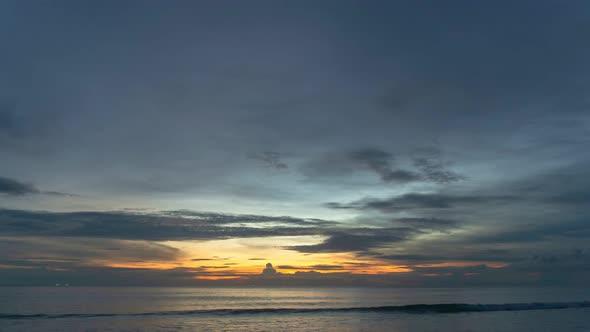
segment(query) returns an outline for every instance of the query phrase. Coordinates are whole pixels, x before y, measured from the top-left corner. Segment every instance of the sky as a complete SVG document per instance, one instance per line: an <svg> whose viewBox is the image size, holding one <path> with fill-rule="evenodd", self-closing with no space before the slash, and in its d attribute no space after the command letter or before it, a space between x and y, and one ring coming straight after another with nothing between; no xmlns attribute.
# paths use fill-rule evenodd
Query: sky
<svg viewBox="0 0 590 332"><path fill-rule="evenodd" d="M0 206L0 285L116 285L437 286L588 285L590 278L590 61L590 3L581 0L491 1L207 1L7 1L0 2Z"/></svg>

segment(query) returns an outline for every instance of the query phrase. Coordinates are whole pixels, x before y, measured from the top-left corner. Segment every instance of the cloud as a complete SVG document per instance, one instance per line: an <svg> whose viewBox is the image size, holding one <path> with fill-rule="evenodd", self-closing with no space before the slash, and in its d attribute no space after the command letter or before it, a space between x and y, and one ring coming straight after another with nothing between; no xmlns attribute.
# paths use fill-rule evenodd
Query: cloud
<svg viewBox="0 0 590 332"><path fill-rule="evenodd" d="M208 273L196 271L188 268L160 269L138 268L119 268L95 266L78 266L74 268L70 267L66 269L56 268L48 268L43 266L33 265L28 265L29 268L22 268L2 269L3 277L0 284L4 286L51 286L57 283L68 283L73 286L176 286L181 285L185 286L196 285L194 277L198 275L203 275Z"/></svg>
<svg viewBox="0 0 590 332"><path fill-rule="evenodd" d="M455 220L436 218L428 218L410 217L405 218L400 218L389 220L393 223L400 224L404 226L411 227L416 229L427 230L444 230L457 227L459 223Z"/></svg>
<svg viewBox="0 0 590 332"><path fill-rule="evenodd" d="M398 263L410 264L422 262L439 263L452 261L463 262L520 262L534 251L557 250L565 244L581 246L584 240L590 238L590 229L586 221L588 214L583 203L587 196L587 164L578 164L506 182L477 191L456 191L421 193L416 192L382 198L368 197L347 203L330 202L324 205L334 209L347 209L359 214L353 219L360 224L401 227L412 229L405 240L386 237L386 231L376 232L373 240L358 235L353 230L342 235L326 233L328 237L324 243L294 249L306 252L332 252L350 250L360 257L364 256L392 260Z"/></svg>
<svg viewBox="0 0 590 332"><path fill-rule="evenodd" d="M67 193L52 191L42 191L41 193L45 195L55 196L60 197L82 197L79 195L75 194Z"/></svg>
<svg viewBox="0 0 590 332"><path fill-rule="evenodd" d="M421 178L419 174L411 171L400 169L394 169L392 164L393 160L393 156L389 153L378 149L370 148L350 152L349 158L379 175L382 180L386 182L407 182L416 181Z"/></svg>
<svg viewBox="0 0 590 332"><path fill-rule="evenodd" d="M261 275L266 277L270 276L274 276L278 274L277 273L276 269L274 269L271 263L267 263L264 269L262 270Z"/></svg>
<svg viewBox="0 0 590 332"><path fill-rule="evenodd" d="M252 154L249 156L250 158L261 162L264 166L278 170L283 170L288 169L288 165L281 160L281 154L277 152L266 151L266 152L256 154Z"/></svg>
<svg viewBox="0 0 590 332"><path fill-rule="evenodd" d="M13 179L0 176L0 194L5 194L15 196L20 196L36 194L41 194L53 196L79 197L79 195L72 194L53 191L41 191L31 184L22 182L18 180Z"/></svg>
<svg viewBox="0 0 590 332"><path fill-rule="evenodd" d="M315 218L298 218L287 216L268 216L258 215L236 214L205 212L186 210L165 210L153 214L154 216L183 218L189 220L203 222L209 224L216 225L225 224L223 225L260 224L268 224L268 226L276 225L303 226L331 226L339 224L337 222Z"/></svg>
<svg viewBox="0 0 590 332"><path fill-rule="evenodd" d="M36 194L41 192L36 188L33 185L21 182L20 181L0 176L0 193L17 196L20 196L30 194Z"/></svg>
<svg viewBox="0 0 590 332"><path fill-rule="evenodd" d="M584 265L590 270L590 249L575 248L570 252L565 252L551 253L539 254L533 255L531 259L534 263L546 265L549 265L555 268L564 268L568 266L573 266Z"/></svg>
<svg viewBox="0 0 590 332"><path fill-rule="evenodd" d="M277 268L281 269L296 270L320 270L318 271L327 270L343 270L346 268L342 265L322 264L316 264L318 265L304 266L282 265L278 266Z"/></svg>
<svg viewBox="0 0 590 332"><path fill-rule="evenodd" d="M562 205L563 211L570 211L579 207L584 208L587 203L590 203L590 162L586 161L574 163L522 179L511 185L510 189L524 194L534 198L545 204L553 204Z"/></svg>
<svg viewBox="0 0 590 332"><path fill-rule="evenodd" d="M286 247L288 249L306 253L320 253L343 252L358 252L365 251L382 246L406 241L413 236L422 232L413 228L400 227L398 228L359 228L344 230L333 230L329 232L329 236L321 243L313 245L303 245Z"/></svg>
<svg viewBox="0 0 590 332"><path fill-rule="evenodd" d="M484 233L472 235L469 241L477 243L484 243L505 244L509 243L516 244L522 244L547 241L554 239L568 239L568 241L579 240L583 240L590 237L590 226L587 221L587 217L577 218L564 218L558 223L544 222L536 224L531 224L519 225L508 228L492 230Z"/></svg>
<svg viewBox="0 0 590 332"><path fill-rule="evenodd" d="M508 195L487 196L477 195L455 195L435 193L410 193L385 199L381 199L370 197L348 203L329 202L324 204L327 207L335 209L375 210L383 212L393 212L417 209L448 209L462 206L478 204L487 204L508 203L520 200L519 197Z"/></svg>
<svg viewBox="0 0 590 332"><path fill-rule="evenodd" d="M408 241L420 234L445 231L457 225L451 220L432 218L400 218L390 221L401 226L380 228L354 227L318 219L302 219L291 217L279 217L244 215L233 215L216 213L189 211L130 212L125 211L105 212L54 212L11 210L0 210L0 231L7 236L18 237L45 237L96 238L126 240L160 241L175 240L206 240L238 238L317 235L326 237L322 243L311 245L290 246L285 248L305 253L334 252L361 252ZM214 258L193 258L193 261L205 261L218 259ZM250 260L262 260L255 257Z"/></svg>
<svg viewBox="0 0 590 332"><path fill-rule="evenodd" d="M1 259L32 266L67 269L88 265L102 265L106 262L110 263L149 262L172 262L184 255L180 250L163 244L147 241L86 238L42 237L14 237L2 236L0 240L0 249L3 254Z"/></svg>
<svg viewBox="0 0 590 332"><path fill-rule="evenodd" d="M438 150L428 149L429 155L422 155L414 158L413 163L414 169L405 168L396 166L396 159L393 154L383 150L375 148L363 148L344 153L340 153L328 154L316 159L310 161L305 164L302 169L303 174L314 178L349 175L361 171L368 171L377 175L383 182L388 183L430 182L442 184L453 182L464 179L464 177L450 170L446 169L445 164L439 159L440 153Z"/></svg>
<svg viewBox="0 0 590 332"><path fill-rule="evenodd" d="M276 267L279 269L305 269L303 268L291 265L280 265Z"/></svg>
<svg viewBox="0 0 590 332"><path fill-rule="evenodd" d="M414 159L414 166L420 170L424 178L432 182L444 184L454 182L465 179L465 177L453 171L445 169L445 167L442 161L436 158L432 157L419 157Z"/></svg>
<svg viewBox="0 0 590 332"><path fill-rule="evenodd" d="M570 251L564 250L551 253L540 253L531 255L526 259L501 267L479 264L465 266L428 264L428 261L419 259L407 266L404 272L373 274L358 274L346 272L332 272L340 270L341 265L331 264L320 264L308 267L282 265L278 268L301 270L293 274L280 273L269 263L265 269L266 273L254 274L247 274L220 266L195 268L177 268L165 269L139 268L133 269L86 265L84 259L52 260L45 257L18 261L4 259L0 261L0 267L3 277L0 284L4 286L23 285L48 285L65 282L80 286L151 286L181 285L186 286L206 285L211 286L272 286L283 287L300 286L304 287L317 286L405 286L409 287L502 286L513 285L517 286L573 285L587 286L590 274L589 249L576 248ZM222 280L208 280L212 277L229 278ZM331 272L327 273L318 272L323 270ZM207 279L194 279L203 276ZM318 271L309 271L310 267Z"/></svg>
<svg viewBox="0 0 590 332"><path fill-rule="evenodd" d="M465 242L464 247L470 247L467 251L452 245L446 245L442 244L438 245L436 249L425 249L415 248L406 253L375 254L370 256L376 259L383 260L390 260L400 264L404 264L412 266L428 263L467 262L496 262L511 263L519 261L525 258L527 254L514 250L504 249L499 249L491 247L482 247L484 248L473 247Z"/></svg>
<svg viewBox="0 0 590 332"><path fill-rule="evenodd" d="M249 237L316 235L324 232L324 226L334 223L317 219L304 219L289 217L280 217L226 214L183 211L164 211L160 213L106 212L54 212L15 210L0 209L0 233L12 236L48 236L81 237L163 241L168 240L180 240L187 239L204 240ZM268 227L255 227L262 223Z"/></svg>
<svg viewBox="0 0 590 332"><path fill-rule="evenodd" d="M0 177L0 199L3 208L44 209L70 211L77 209L118 209L121 203L175 209L195 204L212 209L219 206L235 210L342 217L342 224L305 218L198 213L175 211L153 213L0 211L0 234L17 237L144 241L217 239L260 236L315 235L326 241L297 249L324 252L351 251L358 256L373 251L408 261L492 258L514 261L536 250L545 257L561 257L557 247L579 245L590 238L588 206L590 202L588 100L590 47L586 47L590 25L588 2L511 2L479 4L462 0L462 6L425 6L409 1L363 5L353 2L293 8L239 4L231 13L217 5L154 5L118 10L116 1L102 4L100 10L121 15L94 15L91 25L79 16L93 12L73 1L64 6L11 6L2 22L16 36L7 39L0 102L0 164L9 181ZM29 179L48 179L64 188L79 188L97 200L77 201L43 187L45 182L27 184ZM146 17L158 18L158 32L176 38L156 38L150 29L130 30ZM279 172L300 170L307 183L295 174L260 181L260 167ZM438 272L496 274L497 270L482 268ZM445 152L416 152L414 146L442 146ZM405 241L387 228L407 228ZM132 272L104 270L107 275L131 276ZM182 278L191 277L188 270L169 272ZM194 48L194 31L199 31L199 48ZM243 151L259 152L248 160ZM21 68L32 68L31 75L23 75ZM30 12L43 13L41 21ZM336 210L321 209L320 202ZM223 29L211 27L223 21ZM447 161L448 152L456 169ZM351 56L334 57L335 52Z"/></svg>

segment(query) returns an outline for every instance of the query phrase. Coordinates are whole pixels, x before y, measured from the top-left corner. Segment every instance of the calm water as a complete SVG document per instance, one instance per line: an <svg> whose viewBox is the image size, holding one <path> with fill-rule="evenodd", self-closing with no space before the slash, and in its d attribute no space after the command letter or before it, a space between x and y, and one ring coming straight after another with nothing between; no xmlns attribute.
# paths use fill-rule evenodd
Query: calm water
<svg viewBox="0 0 590 332"><path fill-rule="evenodd" d="M590 303L582 303L590 300L590 289L511 289L507 288L469 289L375 289L358 288L344 289L316 288L312 289L222 288L81 288L74 287L34 288L0 288L0 331L304 331L590 331ZM450 303L485 304L510 304L502 306L452 306L404 307L416 304L446 304ZM522 310L522 309L567 307L562 309Z"/></svg>

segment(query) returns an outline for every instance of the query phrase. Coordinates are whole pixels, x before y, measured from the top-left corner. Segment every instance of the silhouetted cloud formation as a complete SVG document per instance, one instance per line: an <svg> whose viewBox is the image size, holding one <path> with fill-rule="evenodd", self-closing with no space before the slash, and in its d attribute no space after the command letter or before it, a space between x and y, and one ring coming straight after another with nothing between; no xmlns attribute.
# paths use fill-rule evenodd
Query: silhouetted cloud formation
<svg viewBox="0 0 590 332"><path fill-rule="evenodd" d="M414 166L419 169L422 173L424 178L430 181L443 184L447 183L454 182L465 179L465 177L445 168L443 163L439 160L431 157L419 157L414 159Z"/></svg>
<svg viewBox="0 0 590 332"><path fill-rule="evenodd" d="M62 213L37 211L5 210L0 209L0 229L3 234L15 236L56 236L151 240L214 239L224 239L236 237L254 237L287 236L318 234L324 232L322 227L326 221L317 220L317 224L312 220L301 219L289 217L279 217L244 215L245 216L183 211L177 211L157 213L97 212L66 212ZM248 227L257 224L268 224L268 227Z"/></svg>
<svg viewBox="0 0 590 332"><path fill-rule="evenodd" d="M420 233L420 231L413 228L400 227L398 228L357 228L345 230L333 230L329 232L329 236L321 244L309 245L291 246L289 249L307 253L334 252L353 252L364 251L387 244L393 244L405 241L411 237Z"/></svg>
<svg viewBox="0 0 590 332"><path fill-rule="evenodd" d="M395 181L400 182L405 182L416 181L422 178L420 175L411 171L400 169L394 169L392 164L393 156L389 153L376 149L364 149L351 152L349 156L351 160L358 163L379 175L384 182L391 182Z"/></svg>
<svg viewBox="0 0 590 332"><path fill-rule="evenodd" d="M11 195L18 195L35 194L39 193L39 190L30 184L24 183L17 180L12 179L0 176L0 193Z"/></svg>
<svg viewBox="0 0 590 332"><path fill-rule="evenodd" d="M450 170L446 169L444 164L440 159L439 152L430 150L428 155L419 154L419 157L415 157L412 164L415 168L411 169L409 164L406 168L397 166L396 159L393 154L383 150L375 148L365 148L351 151L347 153L336 153L324 155L315 160L311 160L305 164L302 170L307 176L314 178L337 176L348 174L353 174L357 171L369 171L375 173L383 182L388 183L431 182L442 184L458 181L464 179L464 177Z"/></svg>
<svg viewBox="0 0 590 332"><path fill-rule="evenodd" d="M267 263L265 267L262 271L262 275L265 276L273 276L277 274L277 273L276 269L274 269L271 263Z"/></svg>
<svg viewBox="0 0 590 332"><path fill-rule="evenodd" d="M327 270L325 271L334 270L343 270L346 268L342 265L338 265L320 264L315 264L317 265L305 266L281 265L277 267L280 269L297 270L320 270L318 271Z"/></svg>
<svg viewBox="0 0 590 332"><path fill-rule="evenodd" d="M324 205L330 208L340 209L375 210L385 212L389 212L418 209L448 209L463 205L509 203L520 199L519 197L507 195L503 196L461 195L454 195L434 193L409 193L385 199L381 199L369 197L356 201L348 203L343 203L329 202Z"/></svg>
<svg viewBox="0 0 590 332"><path fill-rule="evenodd" d="M54 191L42 191L35 187L34 185L17 180L0 176L0 194L3 194L15 196L20 196L36 194L40 194L52 196L74 197L78 197L78 195L60 192Z"/></svg>

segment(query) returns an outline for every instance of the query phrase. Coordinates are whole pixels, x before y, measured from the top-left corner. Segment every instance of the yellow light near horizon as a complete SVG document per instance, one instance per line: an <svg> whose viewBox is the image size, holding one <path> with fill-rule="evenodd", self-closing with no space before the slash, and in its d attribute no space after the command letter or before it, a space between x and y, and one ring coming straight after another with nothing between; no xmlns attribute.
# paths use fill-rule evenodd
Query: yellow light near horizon
<svg viewBox="0 0 590 332"><path fill-rule="evenodd" d="M260 274L266 263L271 262L279 272L285 274L292 274L302 271L318 271L322 273L345 273L376 274L406 272L413 271L408 267L371 259L367 260L357 260L355 253L304 253L286 248L290 246L311 245L322 243L323 238L315 236L289 236L282 237L247 238L204 241L167 241L158 243L169 247L179 249L183 254L173 261L130 262L120 261L95 261L94 264L118 268L135 268L158 269L187 268L200 272L210 273L212 275L195 276L200 279L226 279L233 277L228 274L234 274L238 276Z"/></svg>
<svg viewBox="0 0 590 332"><path fill-rule="evenodd" d="M157 243L173 248L178 249L181 254L174 260L166 261L108 261L104 260L88 262L92 265L96 265L119 268L154 269L165 270L179 268L194 270L194 279L210 280L233 279L260 274L267 263L272 263L278 272L287 275L299 272L316 271L324 274L341 273L376 275L381 274L414 272L414 268L468 267L472 266L485 265L491 268L502 268L510 264L502 262L472 261L452 261L409 266L375 258L359 259L355 253L306 253L287 249L291 246L312 245L323 242L323 238L315 236L288 236L282 237L240 238L205 241L166 241Z"/></svg>

